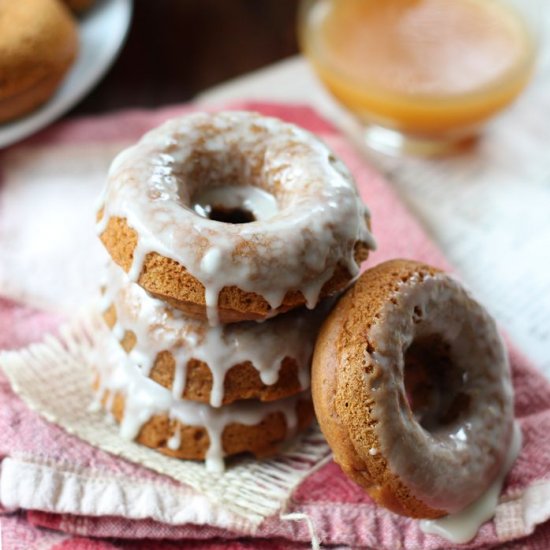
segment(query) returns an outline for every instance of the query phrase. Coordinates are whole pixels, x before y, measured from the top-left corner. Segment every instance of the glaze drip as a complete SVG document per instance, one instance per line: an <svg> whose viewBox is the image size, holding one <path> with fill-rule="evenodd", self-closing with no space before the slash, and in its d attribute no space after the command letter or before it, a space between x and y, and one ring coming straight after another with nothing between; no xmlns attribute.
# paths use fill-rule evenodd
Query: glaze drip
<svg viewBox="0 0 550 550"><path fill-rule="evenodd" d="M131 362L110 333L106 331L103 347L96 360L96 370L99 375L99 386L96 392L98 403L109 392L109 398L103 407L109 410L112 406L114 395L123 395L125 399L124 415L120 427L121 437L131 440L136 438L144 424L157 414L164 414L186 426L196 426L205 428L210 440L210 445L206 455L206 468L212 472L221 473L224 469L224 454L222 438L225 427L233 423L251 426L258 424L271 413L280 413L284 415L287 428L287 438L291 437L297 425L296 405L299 401L309 398L303 394L272 402L244 401L218 408L214 408L206 404L175 398L171 392L143 375L139 368ZM169 449L175 449L181 445L181 434L177 430L167 443Z"/></svg>
<svg viewBox="0 0 550 550"><path fill-rule="evenodd" d="M209 403L215 407L221 407L224 395L224 379L230 367L249 361L258 372L263 383L270 386L278 381L280 368L284 358L291 358L297 365L301 390L309 387L309 373L311 356L316 335L327 310L326 306L313 311L301 310L273 318L267 323L250 322L213 327L209 327L207 323L185 317L181 312L150 296L138 285L130 281L121 268L111 262L107 269L107 278L101 303L104 312L111 305L115 306L117 321L111 330L116 339L121 341L127 330L135 334L135 344L127 357L148 377L160 352L169 351L175 360L174 380L171 391L176 399L181 397L185 385L189 360L196 359L207 364L212 374L213 383Z"/></svg>
<svg viewBox="0 0 550 550"><path fill-rule="evenodd" d="M419 525L425 533L436 534L456 544L463 544L472 540L484 523L494 517L503 484L506 477L520 453L522 444L522 436L519 424L515 421L512 440L501 470L496 478L486 491L474 502L463 510L436 520L422 520Z"/></svg>

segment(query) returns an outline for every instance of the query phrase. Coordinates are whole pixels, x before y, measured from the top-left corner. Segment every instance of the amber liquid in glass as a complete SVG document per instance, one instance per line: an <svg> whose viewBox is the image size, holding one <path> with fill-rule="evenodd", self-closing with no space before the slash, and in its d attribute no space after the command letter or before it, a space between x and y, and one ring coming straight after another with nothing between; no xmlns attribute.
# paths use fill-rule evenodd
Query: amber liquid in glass
<svg viewBox="0 0 550 550"><path fill-rule="evenodd" d="M321 0L311 3L302 19L301 36L303 49L323 82L334 96L363 120L410 135L439 139L455 139L471 134L485 121L512 101L528 83L534 63L534 41L524 21L513 9L498 1L490 0Z"/></svg>

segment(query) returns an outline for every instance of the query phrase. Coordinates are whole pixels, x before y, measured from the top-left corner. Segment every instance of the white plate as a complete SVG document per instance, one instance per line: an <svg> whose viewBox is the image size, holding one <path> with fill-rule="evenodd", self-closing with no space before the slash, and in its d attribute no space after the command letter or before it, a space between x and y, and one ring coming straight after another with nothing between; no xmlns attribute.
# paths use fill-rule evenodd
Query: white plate
<svg viewBox="0 0 550 550"><path fill-rule="evenodd" d="M130 23L132 11L132 0L100 0L91 10L79 19L80 50L77 59L58 90L43 106L26 116L8 123L0 124L0 147L5 147L28 136L49 124L71 108L88 93L93 86L101 79L115 59L124 41Z"/></svg>

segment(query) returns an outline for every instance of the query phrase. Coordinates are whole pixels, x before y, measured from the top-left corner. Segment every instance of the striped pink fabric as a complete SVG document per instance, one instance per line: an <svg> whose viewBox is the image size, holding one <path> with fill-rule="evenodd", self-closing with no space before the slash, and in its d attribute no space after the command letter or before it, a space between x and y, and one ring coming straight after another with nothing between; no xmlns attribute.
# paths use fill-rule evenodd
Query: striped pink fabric
<svg viewBox="0 0 550 550"><path fill-rule="evenodd" d="M121 517L93 517L71 516L36 510L7 510L2 508L0 499L0 535L3 549L96 549L243 548L286 549L308 547L311 537L305 522L283 521L277 516L268 518L254 535L203 525L170 526L150 520L132 520ZM415 521L397 516L377 506L356 486L345 477L334 463L330 463L306 479L293 494L287 512L304 512L311 518L318 536L324 545L356 548L395 549L444 549L457 547L435 536L423 535ZM512 503L503 516L483 526L475 540L462 548L507 548L550 549L550 523L546 522L536 528L526 522L526 507L538 505L516 499L526 488L550 479L550 384L515 351L510 349L516 395L516 413L523 430L524 448L506 482L503 499ZM369 260L368 266L393 257L406 257L422 260L443 267L449 267L440 253L385 181L361 159L332 126L307 107L271 104L247 103L232 106L256 110L294 122L321 135L339 154L355 174L362 195L371 208L379 249ZM32 412L14 394L0 371L0 459L18 455L48 457L54 461L62 459L78 468L131 476L144 480L157 478L157 474L111 456L76 439ZM134 111L95 118L81 119L56 125L27 141L25 145L77 142L117 141L135 138L167 118L190 109L176 107L154 111ZM47 332L55 331L61 319L0 297L0 349L15 349L37 340Z"/></svg>

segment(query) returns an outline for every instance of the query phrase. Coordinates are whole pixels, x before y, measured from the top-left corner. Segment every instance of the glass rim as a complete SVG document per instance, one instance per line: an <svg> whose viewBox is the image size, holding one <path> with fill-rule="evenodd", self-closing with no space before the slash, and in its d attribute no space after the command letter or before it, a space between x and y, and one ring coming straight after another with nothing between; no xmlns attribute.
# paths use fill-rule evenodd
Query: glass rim
<svg viewBox="0 0 550 550"><path fill-rule="evenodd" d="M357 78L342 70L329 61L320 48L316 49L313 38L306 38L309 33L307 19L309 7L321 1L335 1L333 0L300 0L298 11L297 25L298 29L297 35L301 53L307 58L313 67L317 65L337 76L347 85L359 87L363 90L368 89L368 92L363 92L372 97L398 98L400 102L417 104L421 103L446 105L458 102L463 103L469 100L473 102L492 90L500 88L503 84L512 80L514 76L526 72L528 81L535 71L538 56L539 40L536 33L526 24L530 46L528 53L513 67L506 71L497 78L474 90L462 92L443 94L417 93L400 93L367 80ZM518 17L527 22L527 19L518 14ZM308 52L318 52L319 56Z"/></svg>

